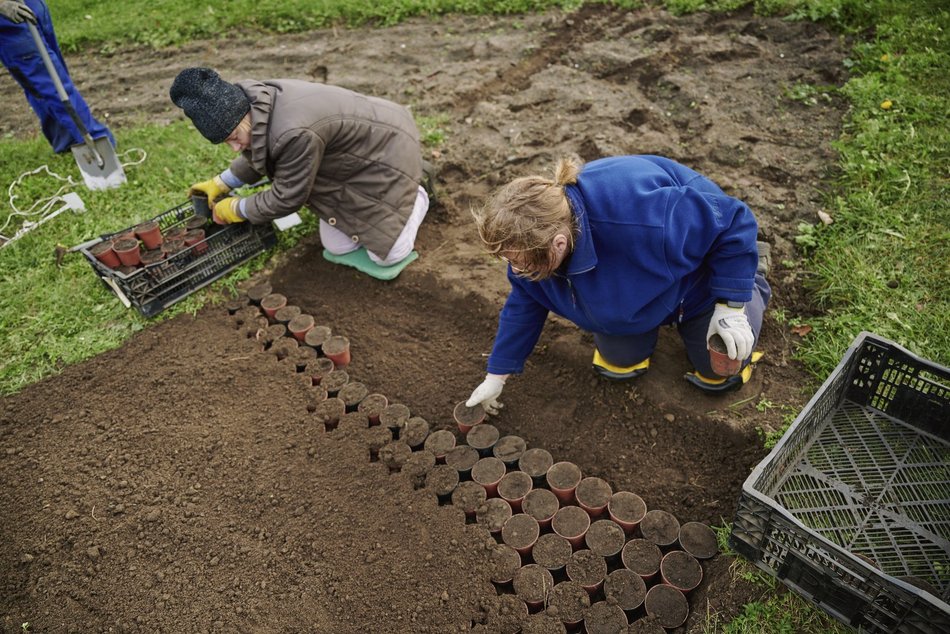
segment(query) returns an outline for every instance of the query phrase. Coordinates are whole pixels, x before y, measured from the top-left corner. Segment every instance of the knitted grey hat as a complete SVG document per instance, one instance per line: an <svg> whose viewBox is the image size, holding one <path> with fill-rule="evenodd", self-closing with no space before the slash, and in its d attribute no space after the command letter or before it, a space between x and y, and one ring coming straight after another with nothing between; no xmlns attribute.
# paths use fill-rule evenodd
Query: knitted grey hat
<svg viewBox="0 0 950 634"><path fill-rule="evenodd" d="M170 90L170 98L192 121L197 130L211 142L217 144L223 142L234 130L250 109L250 103L244 92L237 86L222 79L218 73L208 68L193 67L181 71L174 80Z"/></svg>

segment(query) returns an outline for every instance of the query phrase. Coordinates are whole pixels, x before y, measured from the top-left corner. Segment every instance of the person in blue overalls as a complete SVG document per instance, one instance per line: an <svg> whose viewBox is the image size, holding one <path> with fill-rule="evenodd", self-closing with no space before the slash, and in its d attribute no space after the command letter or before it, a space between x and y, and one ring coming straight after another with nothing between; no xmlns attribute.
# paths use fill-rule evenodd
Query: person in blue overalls
<svg viewBox="0 0 950 634"><path fill-rule="evenodd" d="M32 108L40 120L43 133L56 153L68 152L70 147L83 142L82 135L59 96L28 27L28 22L35 25L76 113L93 139L107 137L114 146L115 140L108 128L93 117L88 106L72 82L56 38L48 8L42 0L28 0L21 2L10 0L0 0L0 60L23 89Z"/></svg>
<svg viewBox="0 0 950 634"><path fill-rule="evenodd" d="M694 370L685 376L696 387L713 394L740 388L751 376L753 353L771 291L767 281L768 243L757 243L757 221L745 203L726 194L712 181L687 167L663 157L642 155L599 159L581 167L571 159L558 162L553 180L537 176L518 178L496 192L485 207L474 212L478 233L489 254L507 261L511 291L501 312L486 377L466 402L470 407L480 404L490 413L497 412L498 398L509 375L521 372L541 333L548 313L552 311L594 334L593 370L611 380L633 379L647 371L661 325L675 324ZM731 376L719 376L712 369L706 343L718 334L732 360L741 360L741 372Z"/></svg>

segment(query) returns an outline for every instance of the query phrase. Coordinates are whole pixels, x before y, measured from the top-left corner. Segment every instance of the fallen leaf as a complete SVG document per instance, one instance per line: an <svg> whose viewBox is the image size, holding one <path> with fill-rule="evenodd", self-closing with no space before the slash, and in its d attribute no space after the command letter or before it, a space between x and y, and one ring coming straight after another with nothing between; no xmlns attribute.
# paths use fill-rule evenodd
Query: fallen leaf
<svg viewBox="0 0 950 634"><path fill-rule="evenodd" d="M799 336L804 337L812 331L812 326L805 324L801 324L803 325L791 326L791 332Z"/></svg>
<svg viewBox="0 0 950 634"><path fill-rule="evenodd" d="M822 210L818 210L817 214L822 223L826 225L830 225L834 222L833 218L826 212Z"/></svg>

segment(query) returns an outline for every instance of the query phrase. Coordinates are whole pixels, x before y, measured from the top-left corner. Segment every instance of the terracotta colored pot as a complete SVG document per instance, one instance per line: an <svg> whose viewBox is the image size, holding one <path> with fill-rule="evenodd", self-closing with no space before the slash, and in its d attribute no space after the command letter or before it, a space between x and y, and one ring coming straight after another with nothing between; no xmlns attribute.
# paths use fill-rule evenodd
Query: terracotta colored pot
<svg viewBox="0 0 950 634"><path fill-rule="evenodd" d="M184 243L186 247L193 247L194 253L199 255L207 252L208 246L205 240L205 231L202 229L195 229L187 231L184 237Z"/></svg>
<svg viewBox="0 0 950 634"><path fill-rule="evenodd" d="M184 238L168 238L163 241L162 249L165 251L167 257L171 257L185 249Z"/></svg>
<svg viewBox="0 0 950 634"><path fill-rule="evenodd" d="M471 475L472 479L482 485L490 498L494 498L497 494L497 490L498 484L506 472L504 463L499 459L492 457L486 457L480 459L472 468Z"/></svg>
<svg viewBox="0 0 950 634"><path fill-rule="evenodd" d="M531 476L536 486L542 485L545 481L545 477L548 471L553 464L553 459L551 455L547 450L540 448L532 448L526 450L519 459L517 468Z"/></svg>
<svg viewBox="0 0 950 634"><path fill-rule="evenodd" d="M599 590L607 576L607 564L604 558L586 549L582 549L575 552L566 566L567 575L570 580L579 584L592 596Z"/></svg>
<svg viewBox="0 0 950 634"><path fill-rule="evenodd" d="M160 248L139 253L142 266L146 266L158 263L165 259L165 252Z"/></svg>
<svg viewBox="0 0 950 634"><path fill-rule="evenodd" d="M539 489L533 489L527 493L521 503L522 511L536 518L543 529L549 528L552 519L560 507L558 498L550 490L537 488Z"/></svg>
<svg viewBox="0 0 950 634"><path fill-rule="evenodd" d="M185 224L186 231L190 231L196 229L200 229L204 228L207 224L209 218L196 215L189 217Z"/></svg>
<svg viewBox="0 0 950 634"><path fill-rule="evenodd" d="M187 231L183 225L176 225L171 227L170 227L163 232L163 245L170 240L183 240L184 236Z"/></svg>
<svg viewBox="0 0 950 634"><path fill-rule="evenodd" d="M477 404L473 407L468 407L464 401L457 403L453 411L453 417L461 433L466 434L470 431L472 427L483 422L486 416L486 412L481 404Z"/></svg>
<svg viewBox="0 0 950 634"><path fill-rule="evenodd" d="M388 400L386 396L382 394L374 393L366 396L358 405L358 411L363 413L367 416L370 426L380 425L380 414L388 405Z"/></svg>
<svg viewBox="0 0 950 634"><path fill-rule="evenodd" d="M322 346L324 355L332 360L337 367L346 367L351 361L350 346L350 342L347 337L340 335L333 335Z"/></svg>
<svg viewBox="0 0 950 634"><path fill-rule="evenodd" d="M254 305L260 305L264 297L272 293L272 288L270 284L266 282L261 282L248 289L247 294L250 303Z"/></svg>
<svg viewBox="0 0 950 634"><path fill-rule="evenodd" d="M517 513L512 515L505 523L502 528L501 534L503 542L513 548L521 554L526 556L530 554L532 548L540 535L540 527L536 519L528 515L521 513Z"/></svg>
<svg viewBox="0 0 950 634"><path fill-rule="evenodd" d="M140 245L137 239L125 238L114 243L113 248L122 265L134 267L141 263L140 254Z"/></svg>
<svg viewBox="0 0 950 634"><path fill-rule="evenodd" d="M313 328L315 324L314 318L310 315L302 314L294 318L287 324L287 328L290 334L298 340L299 342L304 343L307 332Z"/></svg>
<svg viewBox="0 0 950 634"><path fill-rule="evenodd" d="M276 311L275 316L275 321L284 325L288 325L293 319L302 314L302 309L298 306L289 304Z"/></svg>
<svg viewBox="0 0 950 634"><path fill-rule="evenodd" d="M598 634L610 632L627 632L627 615L619 606L611 604L605 601L598 601L592 605L589 611L585 614L584 623L584 631L588 634Z"/></svg>
<svg viewBox="0 0 950 634"><path fill-rule="evenodd" d="M582 479L578 484L574 492L575 498L580 506L593 518L598 518L605 512L613 492L610 485L605 480L595 477L588 477Z"/></svg>
<svg viewBox="0 0 950 634"><path fill-rule="evenodd" d="M515 512L520 513L522 510L522 503L527 493L531 491L533 484L531 477L524 473L519 471L513 471L503 476L499 482L497 490L499 497L506 500L512 507ZM476 450L472 449L473 452L477 454Z"/></svg>
<svg viewBox="0 0 950 634"><path fill-rule="evenodd" d="M617 561L626 541L626 536L622 528L614 522L608 519L601 519L592 523L585 536L585 543L588 549L602 557L611 564Z"/></svg>
<svg viewBox="0 0 950 634"><path fill-rule="evenodd" d="M135 227L135 232L139 239L141 239L144 245L147 250L154 250L161 246L163 238L160 228L157 222L153 221L149 221L141 224Z"/></svg>
<svg viewBox="0 0 950 634"><path fill-rule="evenodd" d="M499 430L494 426L489 423L483 423L473 427L465 436L467 444L479 451L480 455L484 457L491 456L491 451L500 436Z"/></svg>
<svg viewBox="0 0 950 634"><path fill-rule="evenodd" d="M465 481L460 483L452 494L452 504L462 509L468 519L474 519L477 508L487 500L487 494L484 488L474 481ZM417 454L422 452L414 452Z"/></svg>
<svg viewBox="0 0 950 634"><path fill-rule="evenodd" d="M495 534L500 533L504 525L512 515L511 507L503 500L491 497L476 509L476 522L491 533ZM520 555L518 560L520 566Z"/></svg>
<svg viewBox="0 0 950 634"><path fill-rule="evenodd" d="M335 367L331 361L324 357L320 357L311 361L304 371L310 375L313 385L318 385L322 382L323 378L332 372Z"/></svg>
<svg viewBox="0 0 950 634"><path fill-rule="evenodd" d="M529 564L520 568L514 576L512 582L515 593L528 607L529 612L536 612L543 607L554 585L552 574L549 570L536 564ZM514 516L510 522L519 516Z"/></svg>
<svg viewBox="0 0 950 634"><path fill-rule="evenodd" d="M613 494L608 504L608 512L611 519L623 528L626 534L630 535L637 527L647 511L646 505L640 496L628 491L621 491Z"/></svg>
<svg viewBox="0 0 950 634"><path fill-rule="evenodd" d="M640 531L644 539L649 540L661 548L669 546L675 543L679 536L680 524L676 517L665 511L655 509L646 513L643 519L640 523Z"/></svg>
<svg viewBox="0 0 950 634"><path fill-rule="evenodd" d="M269 293L260 300L260 304L262 309L270 321L275 321L275 317L276 311L287 305L287 298L283 295L279 293Z"/></svg>
<svg viewBox="0 0 950 634"><path fill-rule="evenodd" d="M718 553L718 541L715 532L707 525L697 522L690 522L683 524L680 528L678 540L682 549L698 559L708 559L714 556Z"/></svg>
<svg viewBox="0 0 950 634"><path fill-rule="evenodd" d="M491 582L501 585L509 584L521 566L521 556L512 548L504 544L497 544L493 546L489 556L490 560L489 569Z"/></svg>
<svg viewBox="0 0 950 634"><path fill-rule="evenodd" d="M333 333L329 327L320 325L316 325L305 334L305 343L314 348L319 352L322 352L322 345L328 340Z"/></svg>
<svg viewBox="0 0 950 634"><path fill-rule="evenodd" d="M554 573L558 573L563 570L573 554L573 548L568 540L554 533L545 533L540 535L532 550L531 556L535 563L544 567Z"/></svg>
<svg viewBox="0 0 950 634"><path fill-rule="evenodd" d="M120 266L121 262L118 257L113 248L113 240L104 240L90 248L90 253L106 266L114 269Z"/></svg>
<svg viewBox="0 0 950 634"><path fill-rule="evenodd" d="M445 464L454 468L459 472L460 478L465 479L470 478L471 470L480 458L478 451L467 445L457 445L444 455L444 460Z"/></svg>
<svg viewBox="0 0 950 634"><path fill-rule="evenodd" d="M641 576L625 568L621 568L609 573L604 584L604 594L608 603L616 605L626 612L630 613L641 607L646 593L646 585Z"/></svg>
<svg viewBox="0 0 950 634"><path fill-rule="evenodd" d="M575 491L582 478L582 472L578 466L570 462L563 461L554 464L548 471L546 475L546 480L549 488L558 498L562 502L569 502L573 501Z"/></svg>
<svg viewBox="0 0 950 634"><path fill-rule="evenodd" d="M586 533L590 526L590 517L584 510L579 507L573 506L564 506L558 510L552 519L551 525L554 532L568 540L576 548L580 548L583 546Z"/></svg>
<svg viewBox="0 0 950 634"><path fill-rule="evenodd" d="M492 448L492 454L504 462L507 468L516 468L519 459L524 453L526 449L526 442L523 438L513 435L508 435L499 439Z"/></svg>
<svg viewBox="0 0 950 634"><path fill-rule="evenodd" d="M441 464L445 463L445 457L456 445L456 438L454 434L447 430L438 430L428 435L424 443L424 447L435 455L437 462Z"/></svg>
<svg viewBox="0 0 950 634"><path fill-rule="evenodd" d="M658 546L645 539L632 539L623 546L621 557L624 567L639 575L644 581L649 582L658 573L662 554Z"/></svg>
<svg viewBox="0 0 950 634"><path fill-rule="evenodd" d="M733 376L739 373L742 363L742 359L731 359L728 355L726 345L719 334L715 334L707 341L707 347L709 354L711 367L714 373L723 377Z"/></svg>
<svg viewBox="0 0 950 634"><path fill-rule="evenodd" d="M571 631L576 631L591 606L590 596L580 584L572 581L563 581L556 584L549 596L548 601L549 607L554 609L564 625Z"/></svg>
<svg viewBox="0 0 950 634"><path fill-rule="evenodd" d="M430 425L423 417L413 416L406 421L400 432L400 436L415 452L424 446L430 432Z"/></svg>

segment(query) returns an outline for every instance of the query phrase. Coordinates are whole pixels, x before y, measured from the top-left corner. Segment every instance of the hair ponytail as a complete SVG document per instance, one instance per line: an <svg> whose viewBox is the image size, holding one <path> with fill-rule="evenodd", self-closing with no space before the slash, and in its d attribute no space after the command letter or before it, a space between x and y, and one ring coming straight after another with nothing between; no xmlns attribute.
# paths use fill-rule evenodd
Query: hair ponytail
<svg viewBox="0 0 950 634"><path fill-rule="evenodd" d="M563 158L558 160L555 169L555 175L554 180L555 184L562 187L566 185L575 184L580 170L580 165L572 158Z"/></svg>

